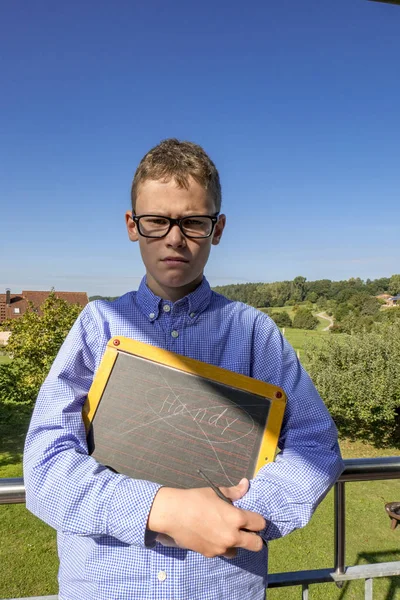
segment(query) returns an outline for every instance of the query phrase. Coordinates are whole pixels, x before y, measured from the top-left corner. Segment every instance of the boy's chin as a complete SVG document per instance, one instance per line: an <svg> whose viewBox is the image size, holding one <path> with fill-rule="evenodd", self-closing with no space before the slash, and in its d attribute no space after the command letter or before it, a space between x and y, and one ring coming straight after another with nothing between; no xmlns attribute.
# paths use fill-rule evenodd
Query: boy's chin
<svg viewBox="0 0 400 600"><path fill-rule="evenodd" d="M203 274L195 278L181 277L175 277L163 278L157 282L160 287L176 291L180 290L184 291L189 290L185 292L188 293L193 289L197 287L203 278Z"/></svg>
<svg viewBox="0 0 400 600"><path fill-rule="evenodd" d="M178 279L174 278L174 279L165 282L164 286L168 288L176 290L183 289L189 287L196 286L198 283L197 279L195 280L186 279L182 278L183 279Z"/></svg>

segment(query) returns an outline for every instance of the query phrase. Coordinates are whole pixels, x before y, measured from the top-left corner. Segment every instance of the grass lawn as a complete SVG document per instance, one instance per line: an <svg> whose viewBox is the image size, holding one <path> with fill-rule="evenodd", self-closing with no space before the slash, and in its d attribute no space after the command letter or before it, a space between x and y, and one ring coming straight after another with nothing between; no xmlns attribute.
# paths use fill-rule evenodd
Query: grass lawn
<svg viewBox="0 0 400 600"><path fill-rule="evenodd" d="M299 352L301 358L305 343L309 340L313 341L317 341L323 337L329 335L329 331L323 331L323 329L329 325L329 321L318 316L317 318L319 322L315 330L309 330L290 328L288 327L284 328L284 334L286 338L295 350ZM286 306L282 307L272 307L269 309L258 309L264 312L287 312L292 320L293 320L294 315L292 306ZM314 311L315 315L319 311Z"/></svg>
<svg viewBox="0 0 400 600"><path fill-rule="evenodd" d="M35 596L57 593L56 577L58 565L56 550L55 533L26 510L24 505L2 505L0 509L0 598ZM348 565L385 561L400 560L400 526L394 532L390 528L390 522L384 510L384 501L400 501L400 480L346 484L347 520L347 530L346 561ZM332 567L334 562L333 549L333 493L331 492L323 502L306 528L270 544L270 572L275 572ZM24 438L29 419L29 412L2 409L0 424L0 478L22 476L21 457ZM363 582L354 582L340 590L333 584L325 584L311 587L310 595L313 600L355 600L363 597ZM343 457L364 457L400 454L400 448L388 448L378 451L371 446L358 442L341 441ZM400 578L374 581L374 599L394 600L400 597ZM298 600L301 594L299 588L269 589L268 600Z"/></svg>
<svg viewBox="0 0 400 600"><path fill-rule="evenodd" d="M4 355L0 354L0 364L4 364L9 363L11 359L6 355Z"/></svg>
<svg viewBox="0 0 400 600"><path fill-rule="evenodd" d="M317 329L315 330L309 330L290 328L285 328L284 335L294 349L300 353L300 359L305 345L308 341L319 342L317 341L324 338L328 335L332 335L328 332L325 332Z"/></svg>

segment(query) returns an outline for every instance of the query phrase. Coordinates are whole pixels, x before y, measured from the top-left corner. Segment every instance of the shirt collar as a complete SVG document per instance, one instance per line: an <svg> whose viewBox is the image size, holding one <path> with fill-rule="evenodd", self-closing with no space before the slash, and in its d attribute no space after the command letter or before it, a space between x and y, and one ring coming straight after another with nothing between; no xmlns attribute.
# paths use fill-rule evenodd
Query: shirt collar
<svg viewBox="0 0 400 600"><path fill-rule="evenodd" d="M185 312L193 319L206 309L210 303L212 292L209 284L204 275L202 281L194 291L183 298L174 303L167 303L171 305L171 309L181 312ZM138 289L136 297L139 307L145 316L151 321L153 321L158 318L161 305L167 302L154 294L147 285L146 276L144 276Z"/></svg>

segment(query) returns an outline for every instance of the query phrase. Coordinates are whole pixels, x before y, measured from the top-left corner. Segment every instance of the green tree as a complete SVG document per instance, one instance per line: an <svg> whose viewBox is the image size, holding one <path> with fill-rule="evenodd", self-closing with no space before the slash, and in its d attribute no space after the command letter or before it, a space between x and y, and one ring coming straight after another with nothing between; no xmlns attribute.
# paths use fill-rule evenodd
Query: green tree
<svg viewBox="0 0 400 600"><path fill-rule="evenodd" d="M350 437L368 440L378 445L399 442L400 388L400 320L391 325L376 327L369 333L363 332L359 334L335 336L319 340L318 344L307 343L304 350L303 359L309 373L332 415L341 433Z"/></svg>
<svg viewBox="0 0 400 600"><path fill-rule="evenodd" d="M388 289L389 293L393 295L395 295L400 294L400 274L395 274L390 277L390 279Z"/></svg>
<svg viewBox="0 0 400 600"><path fill-rule="evenodd" d="M317 303L318 299L318 294L314 291L312 291L308 293L306 297L306 300L312 303L312 304Z"/></svg>
<svg viewBox="0 0 400 600"><path fill-rule="evenodd" d="M312 314L311 310L304 308L299 308L296 313L293 320L293 327L295 328L311 330L315 329L318 324L318 319Z"/></svg>
<svg viewBox="0 0 400 600"><path fill-rule="evenodd" d="M288 312L284 311L280 311L282 312L272 312L271 311L270 316L278 326L279 327L292 327L292 322Z"/></svg>
<svg viewBox="0 0 400 600"><path fill-rule="evenodd" d="M291 299L297 302L301 302L305 299L306 293L306 278L302 276L297 276L293 281L291 287Z"/></svg>
<svg viewBox="0 0 400 600"><path fill-rule="evenodd" d="M393 324L397 322L400 322L400 306L396 307L393 307L389 309L381 311L380 312L376 320L377 326L381 323L388 324Z"/></svg>
<svg viewBox="0 0 400 600"><path fill-rule="evenodd" d="M72 325L83 308L79 305L69 304L64 300L57 298L53 290L39 310L30 304L29 310L20 318L4 322L0 329L12 331L6 350L12 358L11 363L0 366L0 399L17 402L33 403L57 353Z"/></svg>

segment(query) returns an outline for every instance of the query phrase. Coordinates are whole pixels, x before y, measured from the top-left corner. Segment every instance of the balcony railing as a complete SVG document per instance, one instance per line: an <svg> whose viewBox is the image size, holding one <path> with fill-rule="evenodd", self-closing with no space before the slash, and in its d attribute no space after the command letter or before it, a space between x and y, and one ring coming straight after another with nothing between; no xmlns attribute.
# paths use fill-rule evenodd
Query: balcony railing
<svg viewBox="0 0 400 600"><path fill-rule="evenodd" d="M349 482L370 481L389 479L400 479L400 457L384 457L371 459L351 459L345 460L345 469L335 486L334 495L334 568L277 573L269 575L269 588L293 586L301 586L302 600L309 600L309 585L330 582L342 587L345 582L358 579L365 580L365 600L373 600L373 579L379 577L391 577L400 575L400 561L387 562L345 567L345 484ZM11 479L0 479L0 504L19 503L25 503L25 490L22 477ZM57 600L57 596L43 596L39 598L31 598L25 600Z"/></svg>

